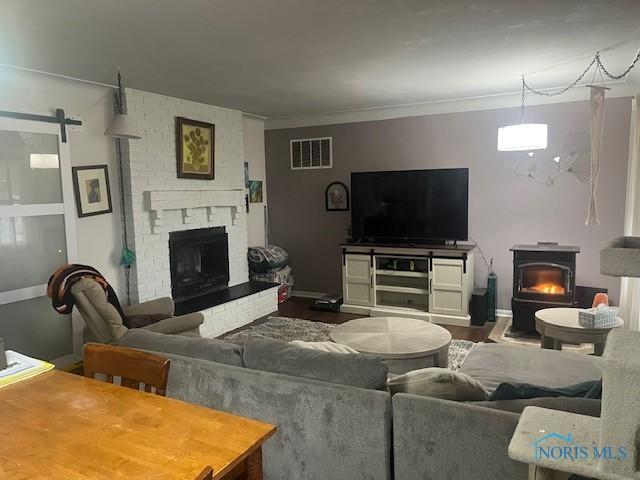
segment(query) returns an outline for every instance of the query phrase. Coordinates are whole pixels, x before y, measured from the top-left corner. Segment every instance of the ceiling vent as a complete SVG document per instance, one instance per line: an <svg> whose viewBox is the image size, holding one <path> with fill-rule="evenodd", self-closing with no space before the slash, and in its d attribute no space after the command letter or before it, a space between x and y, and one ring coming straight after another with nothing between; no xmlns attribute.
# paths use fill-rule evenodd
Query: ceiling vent
<svg viewBox="0 0 640 480"><path fill-rule="evenodd" d="M290 150L291 170L310 169L317 169L332 168L332 137L323 137L319 138L299 139L290 140Z"/></svg>

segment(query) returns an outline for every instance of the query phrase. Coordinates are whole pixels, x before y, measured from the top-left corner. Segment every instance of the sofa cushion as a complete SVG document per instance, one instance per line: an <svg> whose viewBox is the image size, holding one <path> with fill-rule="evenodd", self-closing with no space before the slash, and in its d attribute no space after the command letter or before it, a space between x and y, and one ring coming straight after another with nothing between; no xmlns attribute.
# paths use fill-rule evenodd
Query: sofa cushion
<svg viewBox="0 0 640 480"><path fill-rule="evenodd" d="M320 351L338 353L347 354L351 354L358 353L358 351L349 346L329 341L309 342L304 341L300 340L295 340L288 343L302 348L306 348Z"/></svg>
<svg viewBox="0 0 640 480"><path fill-rule="evenodd" d="M415 370L394 377L388 380L387 384L391 393L406 393L458 401L485 400L486 393L481 383L467 375L455 372L447 368L440 368L434 367Z"/></svg>
<svg viewBox="0 0 640 480"><path fill-rule="evenodd" d="M481 382L488 391L492 392L500 383L528 383L553 388L589 381L599 380L602 376L601 358L579 353L501 344L477 344L471 351L459 371L468 375Z"/></svg>
<svg viewBox="0 0 640 480"><path fill-rule="evenodd" d="M489 401L471 402L472 405L479 406L516 413L522 413L525 407L529 406L533 406L595 417L599 417L601 409L601 400L597 399L581 398L555 397L547 397L545 398L522 399L512 400Z"/></svg>
<svg viewBox="0 0 640 480"><path fill-rule="evenodd" d="M299 347L288 343L258 335L249 335L244 346L244 365L249 368L328 382L365 388L381 390L386 388L386 382L388 367L380 358L359 354L352 354L348 355Z"/></svg>
<svg viewBox="0 0 640 480"><path fill-rule="evenodd" d="M217 339L177 335L171 335L149 331L142 329L131 329L119 340L119 345L134 348L181 355L235 366L243 366L242 353L242 347L232 343Z"/></svg>

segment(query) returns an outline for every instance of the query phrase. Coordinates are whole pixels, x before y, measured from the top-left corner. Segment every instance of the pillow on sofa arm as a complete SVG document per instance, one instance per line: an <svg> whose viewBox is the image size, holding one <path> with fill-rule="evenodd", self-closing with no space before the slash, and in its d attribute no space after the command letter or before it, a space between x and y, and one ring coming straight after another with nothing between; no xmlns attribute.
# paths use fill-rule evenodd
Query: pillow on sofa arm
<svg viewBox="0 0 640 480"><path fill-rule="evenodd" d="M304 348L281 341L254 334L248 336L245 342L243 358L246 367L256 370L260 370L327 382L352 386L369 389L384 390L386 386L388 367L380 358L359 354L349 354L320 351L308 348Z"/></svg>
<svg viewBox="0 0 640 480"><path fill-rule="evenodd" d="M412 371L389 379L387 385L392 394L399 393L405 393L457 401L481 401L486 399L486 392L482 384L469 376L446 368L431 367Z"/></svg>

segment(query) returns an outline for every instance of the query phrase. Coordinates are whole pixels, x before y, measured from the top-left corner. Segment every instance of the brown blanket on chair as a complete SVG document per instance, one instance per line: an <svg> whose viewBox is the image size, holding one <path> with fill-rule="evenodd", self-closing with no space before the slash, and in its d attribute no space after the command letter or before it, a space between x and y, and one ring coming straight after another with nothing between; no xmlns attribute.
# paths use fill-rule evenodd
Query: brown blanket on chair
<svg viewBox="0 0 640 480"><path fill-rule="evenodd" d="M108 302L114 306L123 320L124 325L129 328L127 319L124 314L116 294L114 290L98 270L90 266L78 264L67 264L57 269L49 279L47 286L47 294L52 300L52 306L59 314L71 314L74 306L74 299L70 288L79 280L83 278L90 278L94 280L103 287L106 293Z"/></svg>

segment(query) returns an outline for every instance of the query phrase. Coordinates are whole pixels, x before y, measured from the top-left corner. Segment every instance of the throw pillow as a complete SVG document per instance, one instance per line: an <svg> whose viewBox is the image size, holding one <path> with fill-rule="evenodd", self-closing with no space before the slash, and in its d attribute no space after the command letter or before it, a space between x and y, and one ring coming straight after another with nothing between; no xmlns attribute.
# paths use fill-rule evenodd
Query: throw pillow
<svg viewBox="0 0 640 480"><path fill-rule="evenodd" d="M501 383L489 397L488 401L514 400L553 397L570 397L574 398L579 397L594 398L596 399L601 398L601 380L584 382L564 387L554 388L524 383Z"/></svg>
<svg viewBox="0 0 640 480"><path fill-rule="evenodd" d="M288 343L302 348L306 348L320 351L338 353L347 354L351 354L358 353L358 351L349 346L329 341L319 342L308 342L300 340L295 340Z"/></svg>
<svg viewBox="0 0 640 480"><path fill-rule="evenodd" d="M359 354L346 355L341 353L327 352L301 347L285 342L254 334L249 336L245 342L243 359L246 367L256 370L266 371L327 382L371 389L385 390L388 367L380 358Z"/></svg>
<svg viewBox="0 0 640 480"><path fill-rule="evenodd" d="M412 371L389 379L387 384L391 393L408 393L418 395L457 401L478 401L485 400L486 396L485 390L481 383L469 376L446 368L431 367Z"/></svg>
<svg viewBox="0 0 640 480"><path fill-rule="evenodd" d="M236 366L243 366L242 353L242 347L226 341L217 339L178 335L171 335L148 331L143 329L130 329L117 343L122 346L165 353L174 354Z"/></svg>

